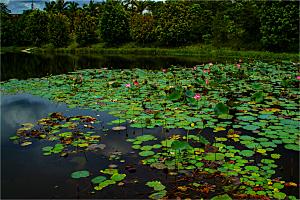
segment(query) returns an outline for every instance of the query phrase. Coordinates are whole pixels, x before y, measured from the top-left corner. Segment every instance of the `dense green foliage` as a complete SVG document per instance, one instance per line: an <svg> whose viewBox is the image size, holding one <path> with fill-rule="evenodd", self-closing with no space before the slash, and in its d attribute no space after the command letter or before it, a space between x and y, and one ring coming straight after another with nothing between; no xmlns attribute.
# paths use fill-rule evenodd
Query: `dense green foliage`
<svg viewBox="0 0 300 200"><path fill-rule="evenodd" d="M100 42L104 42L108 45L116 45L132 41L138 44L156 46L179 46L194 43L212 44L217 47L229 47L240 50L299 51L299 2L295 1L249 1L241 0L233 2L229 1L167 1L163 2L128 0L120 1L109 1L101 3L90 2L81 7L75 2L60 1L46 3L43 11L34 10L25 12L19 16L10 15L5 4L1 4L1 46L20 46L24 45L41 46L50 43L55 47L72 45L79 46L87 46ZM67 21L62 26L51 24L54 35L44 34L54 14L60 14L60 19L64 16ZM55 34L64 33L64 38L72 38L60 44L53 40ZM63 30L53 30L54 27Z"/></svg>
<svg viewBox="0 0 300 200"><path fill-rule="evenodd" d="M105 4L102 17L101 19L100 26L101 35L104 41L109 44L117 44L122 43L128 41L130 36L129 29L129 21L125 11L121 4L111 1L109 1L109 2Z"/></svg>
<svg viewBox="0 0 300 200"><path fill-rule="evenodd" d="M74 29L76 40L77 43L81 46L83 46L94 43L98 41L97 28L97 18L89 15L85 15L84 13L80 12L79 12L78 16L75 17L74 22Z"/></svg>
<svg viewBox="0 0 300 200"><path fill-rule="evenodd" d="M70 32L69 22L68 18L64 15L60 14L54 14L50 16L48 26L48 30L49 40L55 47L59 47L66 46L68 43L70 38L69 37L69 30Z"/></svg>

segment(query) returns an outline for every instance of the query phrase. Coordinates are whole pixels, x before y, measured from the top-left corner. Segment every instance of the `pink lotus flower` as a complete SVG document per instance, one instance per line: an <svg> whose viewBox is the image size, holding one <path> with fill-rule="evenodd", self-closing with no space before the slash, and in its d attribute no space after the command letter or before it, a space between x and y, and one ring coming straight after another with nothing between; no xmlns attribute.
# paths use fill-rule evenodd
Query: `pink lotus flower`
<svg viewBox="0 0 300 200"><path fill-rule="evenodd" d="M162 69L162 70L165 74L167 71L167 69Z"/></svg>
<svg viewBox="0 0 300 200"><path fill-rule="evenodd" d="M300 76L297 76L297 80L300 80Z"/></svg>
<svg viewBox="0 0 300 200"><path fill-rule="evenodd" d="M207 78L205 81L206 85L210 84L209 83L209 80Z"/></svg>
<svg viewBox="0 0 300 200"><path fill-rule="evenodd" d="M241 66L240 64L239 64L236 65L239 70Z"/></svg>
<svg viewBox="0 0 300 200"><path fill-rule="evenodd" d="M195 66L194 65L193 70L197 70L197 67Z"/></svg>
<svg viewBox="0 0 300 200"><path fill-rule="evenodd" d="M209 66L213 66L213 63L209 63Z"/></svg>
<svg viewBox="0 0 300 200"><path fill-rule="evenodd" d="M202 96L198 93L196 93L193 98L197 100L199 100L201 97Z"/></svg>
<svg viewBox="0 0 300 200"><path fill-rule="evenodd" d="M139 85L138 81L135 81L133 82L135 86L138 86Z"/></svg>
<svg viewBox="0 0 300 200"><path fill-rule="evenodd" d="M131 84L129 83L127 84L125 84L126 89L127 88L130 88L131 86Z"/></svg>
<svg viewBox="0 0 300 200"><path fill-rule="evenodd" d="M203 73L210 73L210 69L203 69Z"/></svg>

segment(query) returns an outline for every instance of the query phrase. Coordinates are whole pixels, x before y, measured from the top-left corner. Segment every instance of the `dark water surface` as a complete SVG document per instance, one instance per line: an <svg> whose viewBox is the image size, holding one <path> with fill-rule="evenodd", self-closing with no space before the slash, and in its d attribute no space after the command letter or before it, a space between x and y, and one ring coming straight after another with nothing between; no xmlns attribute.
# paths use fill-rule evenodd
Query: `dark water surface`
<svg viewBox="0 0 300 200"><path fill-rule="evenodd" d="M63 54L33 54L23 53L5 53L1 55L1 80L3 81L14 78L21 79L40 77L50 75L61 74L73 71L76 69L95 68L101 68L105 67L118 69L123 68L135 68L158 69L167 68L172 65L181 66L186 66L190 67L199 64L211 62L220 62L225 63L229 62L232 63L237 61L237 59L219 58L220 59L205 57L171 57L163 56L165 57L157 56L136 56L132 55L122 56L114 56L90 54L83 55Z"/></svg>

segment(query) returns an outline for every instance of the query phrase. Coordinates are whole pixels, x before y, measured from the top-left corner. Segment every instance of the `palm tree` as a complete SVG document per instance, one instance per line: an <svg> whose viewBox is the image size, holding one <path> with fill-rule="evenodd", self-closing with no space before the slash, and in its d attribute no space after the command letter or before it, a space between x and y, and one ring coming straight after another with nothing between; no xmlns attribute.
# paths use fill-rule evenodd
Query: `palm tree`
<svg viewBox="0 0 300 200"><path fill-rule="evenodd" d="M66 9L68 4L70 3L68 2L63 1L65 0L56 0L56 4L55 8L56 6L56 11L60 12L58 13L63 13Z"/></svg>
<svg viewBox="0 0 300 200"><path fill-rule="evenodd" d="M74 13L80 8L78 6L80 5L76 2L69 2L67 8L70 13Z"/></svg>
<svg viewBox="0 0 300 200"><path fill-rule="evenodd" d="M45 2L45 6L44 10L47 12L52 13L50 12L55 12L55 10L56 2L52 1L50 2Z"/></svg>
<svg viewBox="0 0 300 200"><path fill-rule="evenodd" d="M92 16L96 16L100 14L101 4L97 3L93 3L95 2L92 0L90 0L89 4L84 4L83 7L84 11L88 13L88 14Z"/></svg>
<svg viewBox="0 0 300 200"><path fill-rule="evenodd" d="M68 17L70 18L71 24L70 28L71 32L74 30L74 20L77 14L78 9L79 11L79 6L78 8L79 4L76 2L70 2L67 7Z"/></svg>

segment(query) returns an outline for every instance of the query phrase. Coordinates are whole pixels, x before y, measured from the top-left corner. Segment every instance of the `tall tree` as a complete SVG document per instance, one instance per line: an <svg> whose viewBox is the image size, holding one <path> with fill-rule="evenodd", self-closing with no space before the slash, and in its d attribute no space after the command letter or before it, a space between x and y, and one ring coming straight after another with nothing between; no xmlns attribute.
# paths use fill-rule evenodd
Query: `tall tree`
<svg viewBox="0 0 300 200"><path fill-rule="evenodd" d="M88 14L91 16L95 17L99 16L99 15L101 12L101 4L97 3L96 4L93 0L89 0L91 1L87 4L84 4L83 6L83 10Z"/></svg>
<svg viewBox="0 0 300 200"><path fill-rule="evenodd" d="M129 40L130 39L129 18L126 13L122 5L118 2L112 1L110 1L105 4L100 24L100 28L101 36L104 41L105 42L110 45L113 45L123 43Z"/></svg>
<svg viewBox="0 0 300 200"><path fill-rule="evenodd" d="M277 1L271 2L267 1L269 2L265 2L261 8L261 28L260 28L262 36L261 42L266 49L273 51L287 51L285 50L294 51L299 51L299 1Z"/></svg>
<svg viewBox="0 0 300 200"><path fill-rule="evenodd" d="M15 29L13 21L9 15L10 12L12 12L8 9L6 4L2 3L0 3L0 31L1 45L4 46L9 46L14 44L15 42L14 36L15 34Z"/></svg>
<svg viewBox="0 0 300 200"><path fill-rule="evenodd" d="M78 8L79 4L76 2L70 2L67 7L67 13L70 20L70 31L72 32L74 29L74 20L77 14L78 9L79 11L79 6Z"/></svg>

